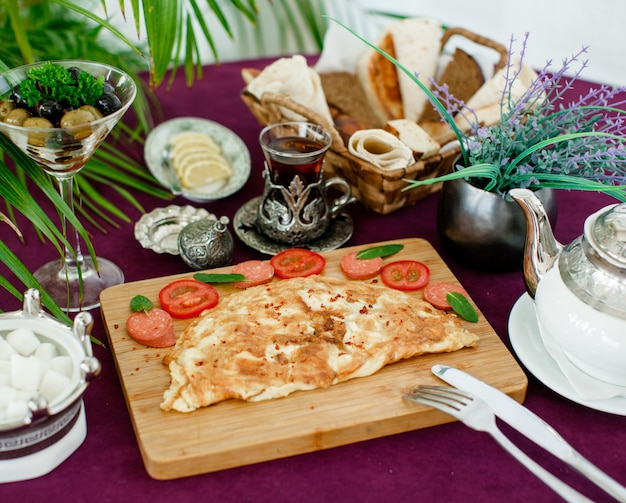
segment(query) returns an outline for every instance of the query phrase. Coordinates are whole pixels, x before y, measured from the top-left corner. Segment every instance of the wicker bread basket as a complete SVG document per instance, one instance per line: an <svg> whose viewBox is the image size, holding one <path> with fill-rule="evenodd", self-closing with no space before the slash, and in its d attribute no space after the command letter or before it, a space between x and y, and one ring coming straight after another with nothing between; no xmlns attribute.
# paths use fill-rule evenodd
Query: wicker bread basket
<svg viewBox="0 0 626 503"><path fill-rule="evenodd" d="M287 109L305 118L307 121L321 125L329 131L333 140L325 159L324 174L326 178L337 176L343 177L350 183L354 196L362 203L377 213L387 214L414 203L441 188L441 183L432 184L406 190L408 180L420 180L437 177L450 171L454 160L461 150L457 148L446 148L437 153L401 169L385 170L351 154L348 150L341 135L335 126L319 114L300 104L283 94L264 93L260 101L245 89L240 93L243 100L261 125L266 125L290 120L285 118L281 109ZM461 35L477 43L494 49L501 55L496 69L504 65L508 56L506 49L499 44L461 28L449 28L444 33L442 40L442 48L453 35Z"/></svg>

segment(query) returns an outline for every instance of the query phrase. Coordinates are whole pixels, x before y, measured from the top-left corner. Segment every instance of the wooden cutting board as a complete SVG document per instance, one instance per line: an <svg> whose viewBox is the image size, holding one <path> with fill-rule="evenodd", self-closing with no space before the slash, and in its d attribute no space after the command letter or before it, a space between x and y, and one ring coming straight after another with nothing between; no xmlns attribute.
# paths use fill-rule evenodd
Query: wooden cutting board
<svg viewBox="0 0 626 503"><path fill-rule="evenodd" d="M173 479L305 453L449 422L454 418L435 410L403 400L403 394L420 384L444 384L429 371L434 364L445 364L462 369L498 388L521 403L526 396L527 378L513 357L481 313L478 323L463 322L480 337L480 345L453 353L421 356L388 366L372 376L354 379L325 389L297 392L280 399L252 403L230 400L190 413L164 412L158 407L170 382L169 370L161 363L166 349L147 348L133 341L125 331L125 322L131 312L129 306L131 298L138 294L145 295L158 305L158 291L171 280L194 276L190 273L151 279L110 287L101 294L101 309L132 421L147 472L155 479ZM406 245L393 259L411 258L425 262L431 269L431 281L458 281L429 243L421 238L392 241ZM339 265L340 258L349 251L366 247L361 246L324 252L327 262L324 275L342 276ZM221 295L230 295L235 289L229 286L218 286ZM183 331L188 321L176 320L176 333ZM229 266L213 272L230 272Z"/></svg>

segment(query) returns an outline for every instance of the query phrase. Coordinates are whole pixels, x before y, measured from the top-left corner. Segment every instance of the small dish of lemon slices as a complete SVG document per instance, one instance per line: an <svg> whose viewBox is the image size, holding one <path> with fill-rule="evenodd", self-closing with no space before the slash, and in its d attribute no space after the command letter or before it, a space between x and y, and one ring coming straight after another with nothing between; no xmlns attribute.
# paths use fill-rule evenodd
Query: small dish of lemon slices
<svg viewBox="0 0 626 503"><path fill-rule="evenodd" d="M190 117L182 117L163 122L151 131L147 138L144 151L146 163L153 176L164 186L192 201L203 202L225 198L239 190L248 180L250 173L250 154L245 144L235 133L218 123L205 119Z"/></svg>

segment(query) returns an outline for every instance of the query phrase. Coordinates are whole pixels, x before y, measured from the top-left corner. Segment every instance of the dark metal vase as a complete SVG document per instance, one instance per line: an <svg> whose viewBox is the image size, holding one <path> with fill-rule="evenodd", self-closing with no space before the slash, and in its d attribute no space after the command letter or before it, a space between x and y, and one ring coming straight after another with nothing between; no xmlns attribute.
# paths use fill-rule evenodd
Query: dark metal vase
<svg viewBox="0 0 626 503"><path fill-rule="evenodd" d="M473 268L493 272L521 271L526 232L526 219L519 205L513 201L508 201L499 195L485 191L472 185L463 179L459 179L445 182L441 190L437 214L437 222L439 233L446 249L459 261ZM536 193L542 202L553 228L557 218L557 203L556 194L551 188L539 189Z"/></svg>

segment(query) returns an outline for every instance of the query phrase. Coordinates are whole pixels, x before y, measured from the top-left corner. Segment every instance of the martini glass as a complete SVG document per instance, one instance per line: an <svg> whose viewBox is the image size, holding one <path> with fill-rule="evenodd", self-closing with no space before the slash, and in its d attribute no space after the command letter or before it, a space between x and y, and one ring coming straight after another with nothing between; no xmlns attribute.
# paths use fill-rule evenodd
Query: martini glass
<svg viewBox="0 0 626 503"><path fill-rule="evenodd" d="M115 94L121 102L121 107L114 112L91 122L60 128L38 128L23 127L0 122L0 131L36 162L42 169L57 181L60 193L67 205L73 210L73 178L83 167L130 106L136 96L136 85L130 76L118 69L104 64L79 60L62 60L51 62L66 68L77 68L96 77L102 76L106 82L112 86ZM71 312L93 309L100 305L99 295L102 290L110 286L123 283L124 275L120 268L111 261L98 257L96 262L81 253L78 232L73 228L68 228L66 219L62 216L62 231L73 249L66 247L62 258L44 265L33 274L42 286L64 311ZM29 71L45 63L41 62L15 68L0 75L0 99L8 99L13 88L26 79Z"/></svg>

